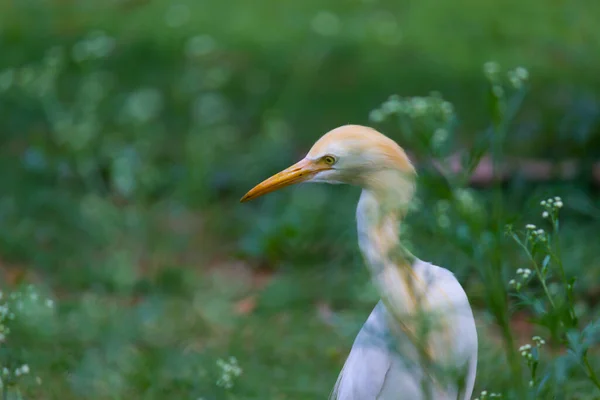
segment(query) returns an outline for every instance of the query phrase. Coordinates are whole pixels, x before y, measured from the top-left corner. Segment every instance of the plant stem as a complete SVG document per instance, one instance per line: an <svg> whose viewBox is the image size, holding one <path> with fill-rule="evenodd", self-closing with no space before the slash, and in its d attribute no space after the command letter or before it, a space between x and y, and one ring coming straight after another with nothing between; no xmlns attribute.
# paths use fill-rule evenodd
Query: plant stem
<svg viewBox="0 0 600 400"><path fill-rule="evenodd" d="M588 351L586 350L583 355L583 361L586 371L587 374L589 378L599 390L600 388L600 381L597 376L588 359Z"/></svg>
<svg viewBox="0 0 600 400"><path fill-rule="evenodd" d="M517 240L518 245L523 248L528 257L531 262L533 267L536 272L541 283L544 291L550 303L555 310L556 307L547 287L545 280L543 277L538 265L525 245L519 240Z"/></svg>
<svg viewBox="0 0 600 400"><path fill-rule="evenodd" d="M568 303L569 312L571 319L571 325L577 325L577 317L574 308L574 300L572 294L572 290L568 287L569 283L567 279L563 264L561 255L561 251L559 231L559 222L557 218L553 219L554 243L555 250L556 248L556 253L554 257L559 268L563 282L566 288Z"/></svg>

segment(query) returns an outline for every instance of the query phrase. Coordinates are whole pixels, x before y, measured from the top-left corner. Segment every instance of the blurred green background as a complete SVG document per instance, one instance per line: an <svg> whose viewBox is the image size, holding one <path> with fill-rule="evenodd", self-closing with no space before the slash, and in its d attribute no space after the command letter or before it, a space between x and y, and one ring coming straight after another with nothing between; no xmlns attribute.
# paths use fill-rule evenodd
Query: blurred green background
<svg viewBox="0 0 600 400"><path fill-rule="evenodd" d="M531 182L517 178L505 183L503 192L510 220L519 225L540 220L537 204L544 197L560 195L565 201L564 254L571 275L578 276L577 305L587 319L597 318L600 295L600 201L588 171L600 155L600 39L598 2L552 0L485 2L473 0L440 1L343 0L280 2L272 0L240 1L90 0L0 1L0 287L7 291L32 283L55 303L53 311L9 337L0 353L0 365L28 363L32 378L20 383L25 399L317 399L328 396L355 335L377 300L357 250L354 220L357 188L313 186L285 190L246 205L237 201L253 184L298 160L322 133L345 123L369 124L369 113L390 95L421 96L437 90L454 105L459 120L455 150L469 149L490 123L482 64L493 59L505 68L526 67L531 75L527 98L507 137L506 154L554 161L577 158L585 167L570 181ZM462 249L479 246L485 237L468 233L469 216L454 214L451 227L439 223L440 191L434 175L422 173L422 210L409 217L410 242L419 257L451 269L467 289L480 323L481 351L477 390L510 388L509 372L497 359L502 356L502 345L486 307L477 262ZM229 389L220 360L235 357L242 371ZM576 376L568 379L580 399L599 398ZM501 255L512 270L525 264L514 248ZM515 333L531 336L525 316L515 314ZM471 192L483 205L492 194L483 189ZM402 133L391 128L383 131L402 143ZM474 218L485 218L472 207L466 212Z"/></svg>

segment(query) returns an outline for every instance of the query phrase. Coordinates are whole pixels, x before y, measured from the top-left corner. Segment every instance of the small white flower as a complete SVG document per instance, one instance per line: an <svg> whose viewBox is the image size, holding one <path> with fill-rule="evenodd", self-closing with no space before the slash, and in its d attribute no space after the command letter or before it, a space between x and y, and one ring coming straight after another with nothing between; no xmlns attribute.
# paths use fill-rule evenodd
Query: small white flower
<svg viewBox="0 0 600 400"><path fill-rule="evenodd" d="M54 304L54 301L50 299L47 299L45 303L48 308L53 308Z"/></svg>
<svg viewBox="0 0 600 400"><path fill-rule="evenodd" d="M514 286L516 283L517 282L513 279L512 278L509 282L509 285Z"/></svg>
<svg viewBox="0 0 600 400"><path fill-rule="evenodd" d="M527 224L526 227L526 229L531 230L537 229L536 228L536 226L532 224Z"/></svg>
<svg viewBox="0 0 600 400"><path fill-rule="evenodd" d="M518 268L516 272L518 275L523 274L524 270L522 268Z"/></svg>
<svg viewBox="0 0 600 400"><path fill-rule="evenodd" d="M386 115L379 109L374 109L376 110L372 110L369 116L369 119L374 122L381 122L385 119Z"/></svg>
<svg viewBox="0 0 600 400"><path fill-rule="evenodd" d="M534 386L534 381L532 380L529 381L529 386L532 387Z"/></svg>
<svg viewBox="0 0 600 400"><path fill-rule="evenodd" d="M545 200L542 200L540 203L541 206L546 206L547 204Z"/></svg>
<svg viewBox="0 0 600 400"><path fill-rule="evenodd" d="M412 108L414 116L418 116L423 115L427 112L429 104L428 103L425 98L418 97L416 97L412 99Z"/></svg>
<svg viewBox="0 0 600 400"><path fill-rule="evenodd" d="M560 208L564 207L563 206L563 205L562 201L558 201L555 203L555 207Z"/></svg>
<svg viewBox="0 0 600 400"><path fill-rule="evenodd" d="M515 71L509 71L508 73L508 77L511 84L514 88L519 89L522 85L522 81L518 78L514 72Z"/></svg>
<svg viewBox="0 0 600 400"><path fill-rule="evenodd" d="M523 81L528 79L529 75L529 73L527 69L523 67L520 66L515 69L515 74L519 79Z"/></svg>
<svg viewBox="0 0 600 400"><path fill-rule="evenodd" d="M545 344L545 340L543 339L539 336L534 336L533 335L532 340L536 342L536 346L539 347Z"/></svg>
<svg viewBox="0 0 600 400"><path fill-rule="evenodd" d="M22 374L28 374L30 371L29 366L26 364L25 364L21 366L21 370Z"/></svg>
<svg viewBox="0 0 600 400"><path fill-rule="evenodd" d="M441 108L444 115L448 118L452 115L454 109L452 103L448 102L449 101L444 101L442 104Z"/></svg>
<svg viewBox="0 0 600 400"><path fill-rule="evenodd" d="M437 128L439 129L436 129L432 137L432 141L435 147L439 147L444 144L448 137L448 131L444 129L440 128Z"/></svg>
<svg viewBox="0 0 600 400"><path fill-rule="evenodd" d="M493 61L489 61L484 64L483 70L484 68L484 73L488 79L494 79L500 71L500 67L498 63Z"/></svg>
<svg viewBox="0 0 600 400"><path fill-rule="evenodd" d="M561 197L557 196L555 198L554 196L554 201L558 202L562 200Z"/></svg>
<svg viewBox="0 0 600 400"><path fill-rule="evenodd" d="M531 274L531 270L529 268L525 268L523 271L523 272L525 275L529 275Z"/></svg>
<svg viewBox="0 0 600 400"><path fill-rule="evenodd" d="M548 218L549 217L549 213L546 211L545 210L542 214L543 219L544 218Z"/></svg>
<svg viewBox="0 0 600 400"><path fill-rule="evenodd" d="M538 229L537 232L538 235L542 235L544 234L544 230L542 229Z"/></svg>

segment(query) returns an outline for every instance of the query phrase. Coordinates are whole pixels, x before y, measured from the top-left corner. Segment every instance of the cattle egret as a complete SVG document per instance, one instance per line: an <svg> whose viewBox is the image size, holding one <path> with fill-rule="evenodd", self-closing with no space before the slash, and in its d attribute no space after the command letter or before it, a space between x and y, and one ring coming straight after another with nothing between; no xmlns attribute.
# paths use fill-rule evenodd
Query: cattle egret
<svg viewBox="0 0 600 400"><path fill-rule="evenodd" d="M415 257L402 244L399 237L399 226L414 193L416 173L404 151L396 142L375 130L364 126L345 125L328 132L315 143L304 159L257 185L242 198L242 203L292 184L303 182L341 183L360 186L362 191L356 212L359 246L381 298L358 334L331 394L331 399L350 400L400 399L413 400L469 400L473 391L477 361L477 334L473 314L464 290L451 272Z"/></svg>

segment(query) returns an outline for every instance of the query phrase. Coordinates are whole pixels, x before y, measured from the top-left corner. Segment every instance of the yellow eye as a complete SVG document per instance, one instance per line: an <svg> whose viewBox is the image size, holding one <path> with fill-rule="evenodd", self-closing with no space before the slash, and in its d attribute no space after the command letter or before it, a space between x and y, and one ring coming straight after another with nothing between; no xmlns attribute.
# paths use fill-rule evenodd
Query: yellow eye
<svg viewBox="0 0 600 400"><path fill-rule="evenodd" d="M336 160L335 157L334 157L330 155L327 155L323 157L323 160L326 164L331 165L335 164Z"/></svg>

